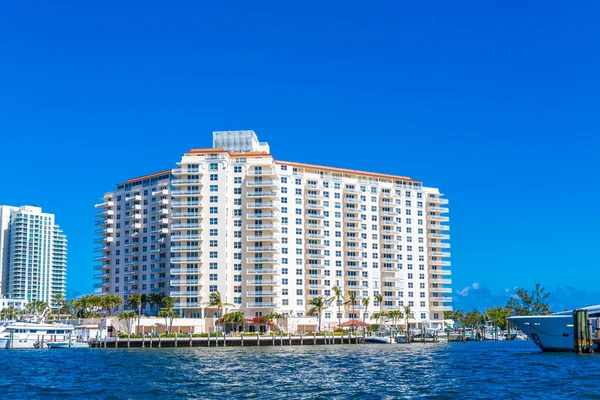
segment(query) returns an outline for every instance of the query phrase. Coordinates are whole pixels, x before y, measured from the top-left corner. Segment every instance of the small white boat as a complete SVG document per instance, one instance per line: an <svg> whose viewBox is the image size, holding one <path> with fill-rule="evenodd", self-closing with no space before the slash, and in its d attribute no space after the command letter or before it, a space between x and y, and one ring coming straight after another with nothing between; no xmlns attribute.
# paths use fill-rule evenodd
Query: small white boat
<svg viewBox="0 0 600 400"><path fill-rule="evenodd" d="M377 332L375 335L371 336L366 336L365 339L365 343L389 344L393 343L393 338L387 335Z"/></svg>

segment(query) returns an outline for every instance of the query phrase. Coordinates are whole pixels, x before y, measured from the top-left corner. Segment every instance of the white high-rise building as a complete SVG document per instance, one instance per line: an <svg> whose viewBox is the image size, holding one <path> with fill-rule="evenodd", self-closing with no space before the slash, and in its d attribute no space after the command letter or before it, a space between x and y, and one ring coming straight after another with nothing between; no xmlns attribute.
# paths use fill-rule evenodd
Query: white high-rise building
<svg viewBox="0 0 600 400"><path fill-rule="evenodd" d="M11 299L31 301L40 300L52 305L52 297L57 294L66 295L67 243L66 237L59 226L55 224L55 215L47 213L43 213L41 208L34 206L13 207L9 206L0 206L0 274L1 278L0 289L1 297L7 297Z"/></svg>
<svg viewBox="0 0 600 400"><path fill-rule="evenodd" d="M177 298L176 309L189 317L214 316L216 310L206 307L211 292L220 291L224 302L231 303L251 317L275 311L288 316L305 317L313 297L332 298L334 285L340 287L346 297L353 292L357 304L343 306L343 320L378 311L381 306L374 300L377 294L383 295L383 310L402 310L409 305L414 317L410 323L427 321L439 325L443 320L443 311L450 310L451 288L448 234L447 202L437 189L425 187L418 181L406 177L274 160L267 143L260 143L253 131L215 132L213 149L193 149L184 154L176 169L131 180L117 186L117 190L105 194L99 215L99 247L97 285L103 292L127 297L133 293L159 293ZM336 301L324 313L324 323L338 325ZM371 299L366 309L362 304L362 298Z"/></svg>

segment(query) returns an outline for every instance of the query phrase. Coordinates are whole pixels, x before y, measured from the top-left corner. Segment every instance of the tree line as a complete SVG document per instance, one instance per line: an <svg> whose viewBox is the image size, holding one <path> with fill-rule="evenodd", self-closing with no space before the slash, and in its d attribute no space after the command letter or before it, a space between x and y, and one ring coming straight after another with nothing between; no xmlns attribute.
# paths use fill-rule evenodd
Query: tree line
<svg viewBox="0 0 600 400"><path fill-rule="evenodd" d="M506 319L511 316L542 315L546 315L551 313L551 309L547 300L551 292L546 292L545 288L538 283L531 292L522 288L517 290L514 296L509 299L506 305L491 307L484 310L483 313L475 309L465 312L458 310L444 312L444 318L449 319L454 321L456 327L479 327L484 325L489 322L502 329L506 329L507 325Z"/></svg>

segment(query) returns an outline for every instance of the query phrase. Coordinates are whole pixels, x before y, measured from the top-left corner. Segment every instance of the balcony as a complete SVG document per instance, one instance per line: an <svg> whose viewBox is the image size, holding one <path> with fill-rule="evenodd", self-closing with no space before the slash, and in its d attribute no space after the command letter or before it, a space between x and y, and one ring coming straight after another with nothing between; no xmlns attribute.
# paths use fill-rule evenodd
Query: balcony
<svg viewBox="0 0 600 400"><path fill-rule="evenodd" d="M318 234L310 233L309 235L308 233L308 238L313 239L325 239L326 237L326 236L322 234Z"/></svg>
<svg viewBox="0 0 600 400"><path fill-rule="evenodd" d="M384 301L397 301L402 300L402 297L400 296L387 296L383 295Z"/></svg>
<svg viewBox="0 0 600 400"><path fill-rule="evenodd" d="M279 224L248 224L246 227L247 230L279 230L280 228Z"/></svg>
<svg viewBox="0 0 600 400"><path fill-rule="evenodd" d="M196 263L200 261L200 257L172 257L170 261L175 264L184 263Z"/></svg>
<svg viewBox="0 0 600 400"><path fill-rule="evenodd" d="M435 275L450 276L451 274L451 270L445 269L429 269L429 274Z"/></svg>
<svg viewBox="0 0 600 400"><path fill-rule="evenodd" d="M112 207L114 206L114 202L111 200L110 200L97 204L95 204L95 208L103 208Z"/></svg>
<svg viewBox="0 0 600 400"><path fill-rule="evenodd" d="M432 241L428 242L428 247L433 248L449 248L451 247L450 243L440 242L430 242Z"/></svg>
<svg viewBox="0 0 600 400"><path fill-rule="evenodd" d="M103 283L94 283L93 286L94 289L98 289L103 287Z"/></svg>
<svg viewBox="0 0 600 400"><path fill-rule="evenodd" d="M172 196L175 197L198 196L202 195L200 190L173 190L172 192Z"/></svg>
<svg viewBox="0 0 600 400"><path fill-rule="evenodd" d="M192 240L199 241L201 240L200 235L201 234L194 234L190 235L172 235L171 238L171 242L175 242Z"/></svg>
<svg viewBox="0 0 600 400"><path fill-rule="evenodd" d="M169 271L171 275L199 275L201 270L197 269L177 268L173 268L169 270Z"/></svg>
<svg viewBox="0 0 600 400"><path fill-rule="evenodd" d="M264 191L260 192L247 192L246 195L247 198L276 198L278 197L278 193L274 191Z"/></svg>
<svg viewBox="0 0 600 400"><path fill-rule="evenodd" d="M114 221L112 218L108 218L110 219L107 219L95 221L94 225L99 226L105 226L110 225L114 223Z"/></svg>
<svg viewBox="0 0 600 400"><path fill-rule="evenodd" d="M431 212L446 213L447 213L449 212L449 208L445 207L433 207L429 206L431 207L427 207L427 210Z"/></svg>
<svg viewBox="0 0 600 400"><path fill-rule="evenodd" d="M364 202L358 197L345 197L344 200L346 203L355 204L361 204Z"/></svg>
<svg viewBox="0 0 600 400"><path fill-rule="evenodd" d="M323 254L320 254L308 253L306 254L308 259L324 259L327 257Z"/></svg>
<svg viewBox="0 0 600 400"><path fill-rule="evenodd" d="M306 226L307 228L312 229L317 229L321 230L324 229L324 226L320 224L311 223L307 223Z"/></svg>
<svg viewBox="0 0 600 400"><path fill-rule="evenodd" d="M365 259L365 257L358 255L348 256L347 254L346 259L349 261L361 261Z"/></svg>
<svg viewBox="0 0 600 400"><path fill-rule="evenodd" d="M453 310L452 306L431 306L431 310L436 311L451 311Z"/></svg>
<svg viewBox="0 0 600 400"><path fill-rule="evenodd" d="M435 257L443 257L441 258L447 257L451 257L451 253L449 252L434 251L430 251L429 254L430 256Z"/></svg>
<svg viewBox="0 0 600 400"><path fill-rule="evenodd" d="M323 273L310 273L306 275L312 279L323 279L330 278L330 276L327 276Z"/></svg>
<svg viewBox="0 0 600 400"><path fill-rule="evenodd" d="M247 286L266 286L277 285L278 283L278 281L274 280L248 280L247 282Z"/></svg>
<svg viewBox="0 0 600 400"><path fill-rule="evenodd" d="M109 256L103 255L105 256L102 256L94 257L94 261L103 261L109 259Z"/></svg>
<svg viewBox="0 0 600 400"><path fill-rule="evenodd" d="M449 240L451 235L447 234L429 233L428 234L428 238L432 239L445 240Z"/></svg>
<svg viewBox="0 0 600 400"><path fill-rule="evenodd" d="M360 188L355 187L353 188L346 187L344 190L346 193L359 195L363 193L360 189ZM366 195L366 192L365 193Z"/></svg>
<svg viewBox="0 0 600 400"><path fill-rule="evenodd" d="M247 303L247 308L273 308L277 306L277 304L272 302L260 302L258 303Z"/></svg>
<svg viewBox="0 0 600 400"><path fill-rule="evenodd" d="M353 232L362 232L367 230L360 227L352 226L347 226L344 228L346 231Z"/></svg>
<svg viewBox="0 0 600 400"><path fill-rule="evenodd" d="M325 218L324 215L320 214L312 213L306 213L305 216L306 219L323 219Z"/></svg>
<svg viewBox="0 0 600 400"><path fill-rule="evenodd" d="M173 219L190 218L200 218L201 216L202 215L198 212L175 212L177 213L172 213L172 217Z"/></svg>
<svg viewBox="0 0 600 400"><path fill-rule="evenodd" d="M434 279L429 279L430 284L431 283L440 284L451 284L452 282L452 280L450 279L441 278L438 278Z"/></svg>
<svg viewBox="0 0 600 400"><path fill-rule="evenodd" d="M425 200L429 203L441 204L444 205L449 203L448 199L446 199L438 197L429 197Z"/></svg>
<svg viewBox="0 0 600 400"><path fill-rule="evenodd" d="M176 201L171 203L172 208L187 208L189 207L202 208L202 203L198 201Z"/></svg>
<svg viewBox="0 0 600 400"><path fill-rule="evenodd" d="M157 234L155 233L163 234L167 234L169 233L169 229L167 228L153 228L151 231L151 233Z"/></svg>
<svg viewBox="0 0 600 400"><path fill-rule="evenodd" d="M451 266L451 261L435 260L430 260L428 263L433 266Z"/></svg>
<svg viewBox="0 0 600 400"><path fill-rule="evenodd" d="M198 291L171 291L170 294L171 297L198 297L200 294L200 292Z"/></svg>
<svg viewBox="0 0 600 400"><path fill-rule="evenodd" d="M182 280L171 280L170 282L170 286L178 287L183 286L197 286L201 285L199 279L186 279Z"/></svg>
<svg viewBox="0 0 600 400"><path fill-rule="evenodd" d="M367 267L366 266L356 265L351 265L353 266L349 266L345 267L349 270L354 271L362 271L367 269Z"/></svg>
<svg viewBox="0 0 600 400"><path fill-rule="evenodd" d="M345 213L349 213L356 214L361 213L361 210L357 207L350 207L346 206L344 211Z"/></svg>
<svg viewBox="0 0 600 400"><path fill-rule="evenodd" d="M174 308L177 309L198 309L202 308L202 307L201 303L196 302L194 303L187 303L175 302Z"/></svg>
<svg viewBox="0 0 600 400"><path fill-rule="evenodd" d="M200 246L175 246L171 247L171 252L175 252L192 251L201 251L201 250Z"/></svg>
<svg viewBox="0 0 600 400"><path fill-rule="evenodd" d="M326 285L318 284L308 284L309 289L317 290L326 289L327 289L327 287Z"/></svg>
<svg viewBox="0 0 600 400"><path fill-rule="evenodd" d="M173 223L171 227L172 230L191 229L201 229L202 227L201 223ZM168 228L163 228L167 231L163 233L168 233ZM154 230L151 232L155 232Z"/></svg>
<svg viewBox="0 0 600 400"><path fill-rule="evenodd" d="M184 186L189 185L200 186L201 184L201 180L199 179L175 179L171 182L173 186Z"/></svg>
<svg viewBox="0 0 600 400"><path fill-rule="evenodd" d="M247 236L246 239L248 241L255 241L274 242L278 242L280 238L278 235L250 235L252 236Z"/></svg>
<svg viewBox="0 0 600 400"><path fill-rule="evenodd" d="M267 291L247 291L246 294L247 297L257 297L255 296L264 297L262 296L267 297L278 296L279 293L276 291L271 290Z"/></svg>
<svg viewBox="0 0 600 400"><path fill-rule="evenodd" d="M308 193L306 197L309 199L318 200L323 200L327 199L324 195L315 193Z"/></svg>
<svg viewBox="0 0 600 400"><path fill-rule="evenodd" d="M108 216L114 216L115 214L114 210L105 210L95 213L95 216L99 218L104 218Z"/></svg>
<svg viewBox="0 0 600 400"><path fill-rule="evenodd" d="M391 276L387 275L382 278L382 281L387 282L401 282L404 280L402 276Z"/></svg>
<svg viewBox="0 0 600 400"><path fill-rule="evenodd" d="M325 207L324 205L320 203L316 204L306 203L305 206L307 209L320 210L324 209Z"/></svg>
<svg viewBox="0 0 600 400"><path fill-rule="evenodd" d="M246 185L249 187L277 187L281 186L279 180L273 179L265 179L261 180L250 180L246 181Z"/></svg>
<svg viewBox="0 0 600 400"><path fill-rule="evenodd" d="M428 215L427 218L430 221L445 222L447 222L451 219L447 216L442 216L432 215Z"/></svg>
<svg viewBox="0 0 600 400"><path fill-rule="evenodd" d="M279 258L275 257L250 257L252 258L247 258L247 263L277 263L279 262Z"/></svg>
<svg viewBox="0 0 600 400"><path fill-rule="evenodd" d="M246 273L250 275L255 275L266 274L271 275L275 274L279 274L279 270L274 268L264 268L260 269L252 269L246 270Z"/></svg>
<svg viewBox="0 0 600 400"><path fill-rule="evenodd" d="M273 246L248 246L250 247L246 247L246 251L249 252L277 252L279 249L277 247Z"/></svg>
<svg viewBox="0 0 600 400"><path fill-rule="evenodd" d="M277 171L273 168L263 168L265 169L257 170L253 169L248 171L246 175L249 176L255 177L260 176L266 176L270 177L273 176L277 176Z"/></svg>
<svg viewBox="0 0 600 400"><path fill-rule="evenodd" d="M432 287L430 285L429 290L430 292L447 293L452 293L453 291L453 289L449 287L436 287L438 288Z"/></svg>
<svg viewBox="0 0 600 400"><path fill-rule="evenodd" d="M250 213L245 215L246 219L279 219L280 215L279 213L267 212L263 213Z"/></svg>
<svg viewBox="0 0 600 400"><path fill-rule="evenodd" d="M432 224L428 224L427 227L428 229L433 230L441 230L439 231L449 230L450 228L449 226L445 225Z"/></svg>
<svg viewBox="0 0 600 400"><path fill-rule="evenodd" d="M124 198L126 202L136 201L140 201L142 200L142 196L138 194L134 195L132 195Z"/></svg>
<svg viewBox="0 0 600 400"><path fill-rule="evenodd" d="M158 199L154 201L153 200L151 204L154 205L167 205L169 204L169 200L167 199Z"/></svg>
<svg viewBox="0 0 600 400"><path fill-rule="evenodd" d="M279 209L280 207L281 206L277 203L273 202L255 202L251 203L246 203L246 208L251 209Z"/></svg>
<svg viewBox="0 0 600 400"><path fill-rule="evenodd" d="M310 244L310 243L305 246L309 249L324 249L328 247L323 244Z"/></svg>
<svg viewBox="0 0 600 400"><path fill-rule="evenodd" d="M451 297L430 297L430 301L443 302L447 303L448 302L452 302L453 300L453 298Z"/></svg>
<svg viewBox="0 0 600 400"><path fill-rule="evenodd" d="M344 216L344 221L349 222L359 223L364 222L366 223L366 220L361 219L363 218L355 217L345 216L347 215Z"/></svg>

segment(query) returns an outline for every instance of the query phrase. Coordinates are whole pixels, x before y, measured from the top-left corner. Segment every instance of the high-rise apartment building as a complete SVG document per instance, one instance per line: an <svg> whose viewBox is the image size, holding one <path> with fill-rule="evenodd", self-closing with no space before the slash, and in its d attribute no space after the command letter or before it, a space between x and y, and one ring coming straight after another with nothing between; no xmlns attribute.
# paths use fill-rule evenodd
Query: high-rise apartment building
<svg viewBox="0 0 600 400"><path fill-rule="evenodd" d="M213 133L213 148L191 150L185 153L175 169L130 180L117 186L116 190L105 194L98 217L100 251L96 286L106 293L121 295L126 300L133 293L159 293L176 298L176 309L188 317L214 316L216 310L206 307L211 292L220 291L224 302L231 303L251 317L274 311L293 317L305 317L313 297L333 297L333 286L339 286L345 295L353 292L358 303L342 307L344 319L362 318L364 313L378 311L380 306L374 299L376 294L383 294L383 310L392 310L410 306L415 319L410 323L426 321L441 324L443 311L450 310L451 288L448 234L447 202L437 189L425 187L418 181L406 177L274 160L267 143L260 143L252 131ZM337 307L334 301L324 314L325 322L337 324ZM371 298L367 311L360 302L363 297Z"/></svg>
<svg viewBox="0 0 600 400"><path fill-rule="evenodd" d="M29 301L40 300L52 305L52 297L57 294L66 295L67 242L66 237L59 226L55 224L55 215L47 213L43 213L41 208L34 206L9 207L0 205L0 297L6 297L16 300L24 300Z"/></svg>

